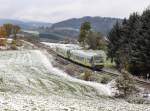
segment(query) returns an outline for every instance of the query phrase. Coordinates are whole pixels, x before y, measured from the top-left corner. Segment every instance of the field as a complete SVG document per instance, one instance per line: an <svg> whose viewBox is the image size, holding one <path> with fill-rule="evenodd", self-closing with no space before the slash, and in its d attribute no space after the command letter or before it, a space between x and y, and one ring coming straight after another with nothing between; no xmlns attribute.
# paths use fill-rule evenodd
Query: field
<svg viewBox="0 0 150 111"><path fill-rule="evenodd" d="M53 67L51 63L55 62L52 56L47 54L47 52L38 50L24 50L20 51L1 51L0 54L0 110L9 111L27 111L25 110L38 111L121 111L119 110L126 111L150 111L150 106L146 105L142 105L130 104L120 99L114 99L110 96L112 96L114 91L109 85L105 85L92 82L88 82L70 77L70 76L57 68Z"/></svg>

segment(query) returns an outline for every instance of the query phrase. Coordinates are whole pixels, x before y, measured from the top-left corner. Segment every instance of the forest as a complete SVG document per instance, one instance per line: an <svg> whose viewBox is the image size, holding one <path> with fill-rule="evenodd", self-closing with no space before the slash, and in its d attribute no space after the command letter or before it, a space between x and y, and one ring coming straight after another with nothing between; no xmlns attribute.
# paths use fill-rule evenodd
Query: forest
<svg viewBox="0 0 150 111"><path fill-rule="evenodd" d="M147 9L142 12L142 14L138 14L137 12L132 13L127 20L126 18L125 18L122 23L117 22L109 33L108 36L108 56L113 62L114 60L116 64L118 69L120 70L124 69L128 71L132 74L137 76L141 76L147 78L149 78L150 68L150 18L150 9L147 8Z"/></svg>

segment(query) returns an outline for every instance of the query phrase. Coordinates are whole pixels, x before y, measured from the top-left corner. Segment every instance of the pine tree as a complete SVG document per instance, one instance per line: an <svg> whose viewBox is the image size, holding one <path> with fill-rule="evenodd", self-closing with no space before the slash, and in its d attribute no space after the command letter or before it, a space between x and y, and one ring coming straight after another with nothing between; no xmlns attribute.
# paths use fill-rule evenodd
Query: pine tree
<svg viewBox="0 0 150 111"><path fill-rule="evenodd" d="M120 56L118 55L120 52L120 48L122 44L121 45L122 39L122 31L121 33L122 30L120 24L117 22L109 33L108 36L108 57L112 59L111 60L116 62L118 69L120 66L120 61L121 63L120 59Z"/></svg>
<svg viewBox="0 0 150 111"><path fill-rule="evenodd" d="M125 59L124 60L124 68L127 70L129 70L133 68L133 63L132 63L134 58L133 55L134 54L136 53L136 45L137 47L136 41L139 37L138 29L140 28L140 16L136 13L134 13L130 15L129 19L124 21L122 24L122 37L123 35L122 40L123 38L122 42L123 41L122 43L122 47L124 50L123 54Z"/></svg>
<svg viewBox="0 0 150 111"><path fill-rule="evenodd" d="M3 26L6 32L7 37L9 37L10 36L12 32L13 26L12 24L4 24Z"/></svg>
<svg viewBox="0 0 150 111"><path fill-rule="evenodd" d="M127 70L133 74L137 75L141 75L146 77L147 73L150 73L150 9L146 9L141 16L136 13L131 14L128 20L124 19L121 25L120 26L117 22L116 24L110 32L108 36L109 43L108 46L108 57L109 57L116 62L118 66Z"/></svg>
<svg viewBox="0 0 150 111"><path fill-rule="evenodd" d="M87 41L87 37L91 30L91 26L90 22L84 22L81 26L80 31L79 40L78 38L79 43L85 47L86 41Z"/></svg>
<svg viewBox="0 0 150 111"><path fill-rule="evenodd" d="M149 74L150 72L150 10L148 9L144 11L141 17L141 27L138 33L139 33L138 39L136 39L136 52L135 50L132 56L136 59L134 60L135 66L134 70L133 68L132 71L134 73L140 73L144 76L146 76L148 72Z"/></svg>
<svg viewBox="0 0 150 111"><path fill-rule="evenodd" d="M125 34L127 38L127 42L126 46L128 55L127 58L128 58L127 60L128 64L126 65L128 65L126 69L127 70L130 72L132 72L133 75L135 73L132 71L137 69L136 64L140 52L138 51L138 47L140 44L139 45L137 41L139 40L140 36L139 32L141 29L141 25L140 16L136 13L132 13L134 14L131 14L128 20L127 26L127 30L128 31L124 32L124 36ZM126 35L127 34L129 35Z"/></svg>
<svg viewBox="0 0 150 111"><path fill-rule="evenodd" d="M12 32L14 36L14 40L18 39L17 38L17 34L20 30L20 27L16 25L13 25L13 27Z"/></svg>

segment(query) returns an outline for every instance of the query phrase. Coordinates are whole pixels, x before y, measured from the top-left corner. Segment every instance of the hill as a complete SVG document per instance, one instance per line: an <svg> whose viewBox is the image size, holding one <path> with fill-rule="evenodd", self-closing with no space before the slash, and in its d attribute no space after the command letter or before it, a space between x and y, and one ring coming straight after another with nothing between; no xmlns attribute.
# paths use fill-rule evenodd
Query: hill
<svg viewBox="0 0 150 111"><path fill-rule="evenodd" d="M122 20L117 18L103 17L95 17L85 16L87 17L79 18L74 18L63 21L56 23L53 24L44 22L25 21L24 21L8 19L0 19L0 25L4 24L5 23L10 23L18 25L23 29L27 30L31 30L38 31L40 33L40 37L43 38L53 39L62 40L65 38L70 38L70 39L78 37L80 29L81 24L86 21L90 22L94 31L101 32L105 37L107 34L111 29L116 22L117 21L121 22Z"/></svg>
<svg viewBox="0 0 150 111"><path fill-rule="evenodd" d="M116 22L117 21L121 22L122 20L117 18L103 17L91 17L87 16L87 17L80 18L76 18L70 19L60 22L53 24L51 28L51 32L56 32L54 33L60 34L65 36L74 37L78 36L81 24L86 21L90 22L94 31L100 32L104 35L106 36L107 34L111 29Z"/></svg>

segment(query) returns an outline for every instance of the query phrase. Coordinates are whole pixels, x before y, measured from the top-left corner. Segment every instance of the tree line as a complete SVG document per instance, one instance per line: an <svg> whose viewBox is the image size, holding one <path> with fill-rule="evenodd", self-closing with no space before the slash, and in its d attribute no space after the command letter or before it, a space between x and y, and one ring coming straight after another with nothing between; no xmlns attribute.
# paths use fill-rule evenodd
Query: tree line
<svg viewBox="0 0 150 111"><path fill-rule="evenodd" d="M14 49L16 49L16 45L19 45L20 43L18 39L17 38L18 31L19 33L21 29L18 25L9 24L8 22L8 24L4 24L1 26L0 27L0 38L4 38L0 40L0 45L5 46L7 45L7 41L6 43L8 37L9 38L12 34L13 39L11 44L11 48Z"/></svg>
<svg viewBox="0 0 150 111"><path fill-rule="evenodd" d="M20 30L20 27L18 25L8 24L2 24L4 25L0 27L0 33L1 37L8 38L6 37L10 37L10 35L13 35L15 40L17 38L17 34Z"/></svg>
<svg viewBox="0 0 150 111"><path fill-rule="evenodd" d="M149 77L150 69L150 9L145 9L141 15L135 12L130 15L128 19L124 19L122 23L117 22L109 33L108 36L108 56L113 62L114 60L116 64L118 69L124 69L128 71L134 75L147 77L148 75Z"/></svg>

